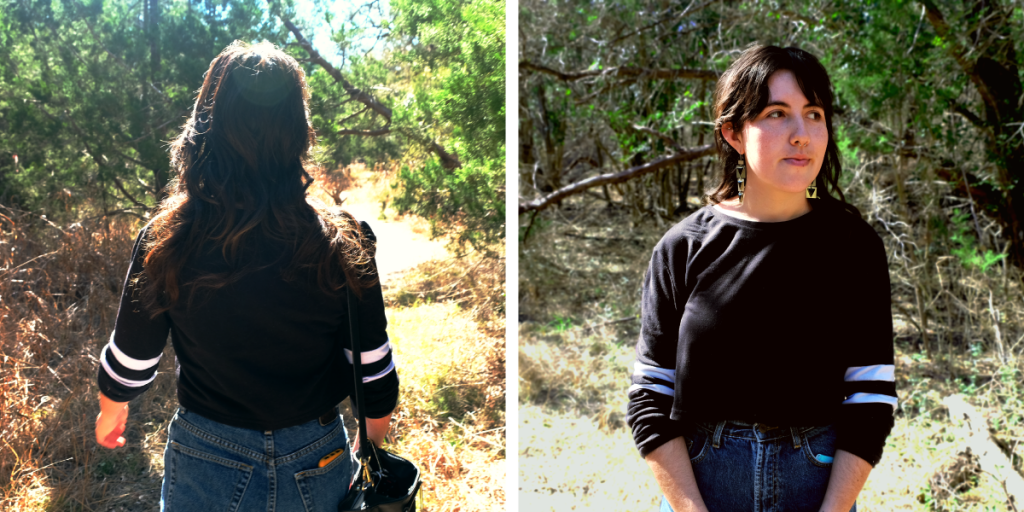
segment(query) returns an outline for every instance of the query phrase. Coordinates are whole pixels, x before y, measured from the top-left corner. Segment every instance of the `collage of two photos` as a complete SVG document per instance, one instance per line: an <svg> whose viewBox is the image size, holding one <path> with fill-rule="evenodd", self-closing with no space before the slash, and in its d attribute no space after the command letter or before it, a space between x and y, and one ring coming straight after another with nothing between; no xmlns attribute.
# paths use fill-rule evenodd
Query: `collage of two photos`
<svg viewBox="0 0 1024 512"><path fill-rule="evenodd" d="M1024 505L1024 106L1024 9L1015 1L761 1L235 0L0 0L0 510L9 511L507 511L1015 511Z"/></svg>

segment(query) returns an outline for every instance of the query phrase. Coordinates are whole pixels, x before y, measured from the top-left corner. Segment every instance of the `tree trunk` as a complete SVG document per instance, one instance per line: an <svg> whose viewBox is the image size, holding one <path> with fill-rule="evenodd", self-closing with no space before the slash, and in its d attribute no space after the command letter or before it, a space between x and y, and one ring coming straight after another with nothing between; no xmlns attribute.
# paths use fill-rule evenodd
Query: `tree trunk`
<svg viewBox="0 0 1024 512"><path fill-rule="evenodd" d="M1011 259L1024 269L1024 174L1024 145L1015 139L1015 134L1024 120L1024 110L1017 106L1024 90L1019 74L1012 30L1013 23L1006 16L1013 11L1002 6L992 7L992 2L977 0L971 14L980 20L978 30L974 34L988 33L989 41L972 41L975 47L967 48L952 30L945 17L933 0L921 0L930 24L946 43L947 50L978 91L982 99L984 116L981 122L988 152L997 170L997 177L1001 189L994 199L999 222L1009 235ZM976 54L976 59L970 60Z"/></svg>

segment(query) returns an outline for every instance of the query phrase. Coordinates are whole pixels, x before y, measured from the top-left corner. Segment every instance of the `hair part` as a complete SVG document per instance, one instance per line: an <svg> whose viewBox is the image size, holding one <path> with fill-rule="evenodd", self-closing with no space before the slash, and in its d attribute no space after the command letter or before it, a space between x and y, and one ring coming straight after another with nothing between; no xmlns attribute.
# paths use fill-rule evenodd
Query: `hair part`
<svg viewBox="0 0 1024 512"><path fill-rule="evenodd" d="M803 94L814 105L823 108L828 135L828 141L823 162L815 181L823 205L840 206L859 215L859 210L847 203L838 183L842 168L838 147L835 141L832 122L834 94L831 82L826 71L817 58L804 50L794 47L781 48L776 46L754 44L746 49L736 61L719 77L714 96L715 127L714 132L721 172L721 182L704 198L707 203L717 204L738 194L738 185L734 171L741 156L725 139L721 127L728 122L736 132L741 131L745 123L760 114L770 101L769 79L778 71L787 70L792 72Z"/></svg>
<svg viewBox="0 0 1024 512"><path fill-rule="evenodd" d="M145 255L141 301L153 317L178 305L183 286L191 289L187 308L198 289L215 290L263 267L251 257L260 242L274 241L289 244L293 255L283 277L289 280L314 273L321 290L334 296L349 282L357 295L376 279L370 264L374 249L350 214L307 199L307 190L313 183L309 150L317 143L307 106L310 95L304 72L296 60L266 41L256 44L234 41L211 62L195 102L193 113L183 126L180 134L170 145L171 168L178 174L168 186L168 196L158 206L144 242ZM182 269L212 240L231 269L225 273L200 275L182 284Z"/></svg>

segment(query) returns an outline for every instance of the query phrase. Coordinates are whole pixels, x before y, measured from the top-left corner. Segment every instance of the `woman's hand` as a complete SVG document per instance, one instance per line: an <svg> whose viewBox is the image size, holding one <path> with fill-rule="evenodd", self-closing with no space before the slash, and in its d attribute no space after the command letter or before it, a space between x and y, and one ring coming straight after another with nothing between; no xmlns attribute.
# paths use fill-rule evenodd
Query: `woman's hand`
<svg viewBox="0 0 1024 512"><path fill-rule="evenodd" d="M646 457L646 461L650 467L662 492L675 512L708 512L698 489L684 438L677 437L658 447Z"/></svg>
<svg viewBox="0 0 1024 512"><path fill-rule="evenodd" d="M868 462L854 454L841 450L837 450L834 457L834 461L824 501L821 512L846 512L850 510L873 468Z"/></svg>
<svg viewBox="0 0 1024 512"><path fill-rule="evenodd" d="M100 445L111 449L124 446L126 439L120 435L125 431L128 412L128 402L114 402L100 392L99 397L101 411L96 420L96 427L95 431L97 441Z"/></svg>
<svg viewBox="0 0 1024 512"><path fill-rule="evenodd" d="M393 414L389 414L382 418L366 418L367 432L367 438L377 447L381 447L389 428L390 420ZM358 453L360 444L358 435L355 442L355 447L356 453Z"/></svg>

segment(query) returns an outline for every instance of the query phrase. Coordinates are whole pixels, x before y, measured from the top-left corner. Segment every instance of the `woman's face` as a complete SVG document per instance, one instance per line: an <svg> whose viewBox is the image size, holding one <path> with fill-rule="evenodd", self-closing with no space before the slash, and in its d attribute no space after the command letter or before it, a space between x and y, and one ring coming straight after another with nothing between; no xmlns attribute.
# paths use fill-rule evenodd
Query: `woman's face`
<svg viewBox="0 0 1024 512"><path fill-rule="evenodd" d="M801 90L792 72L787 70L779 70L769 78L770 99L766 107L754 118L745 122L740 132L734 132L731 123L723 124L722 131L724 139L747 159L747 194L757 194L761 191L779 193L803 194L805 188L813 182L822 166L828 141L828 136L823 107L811 105Z"/></svg>

